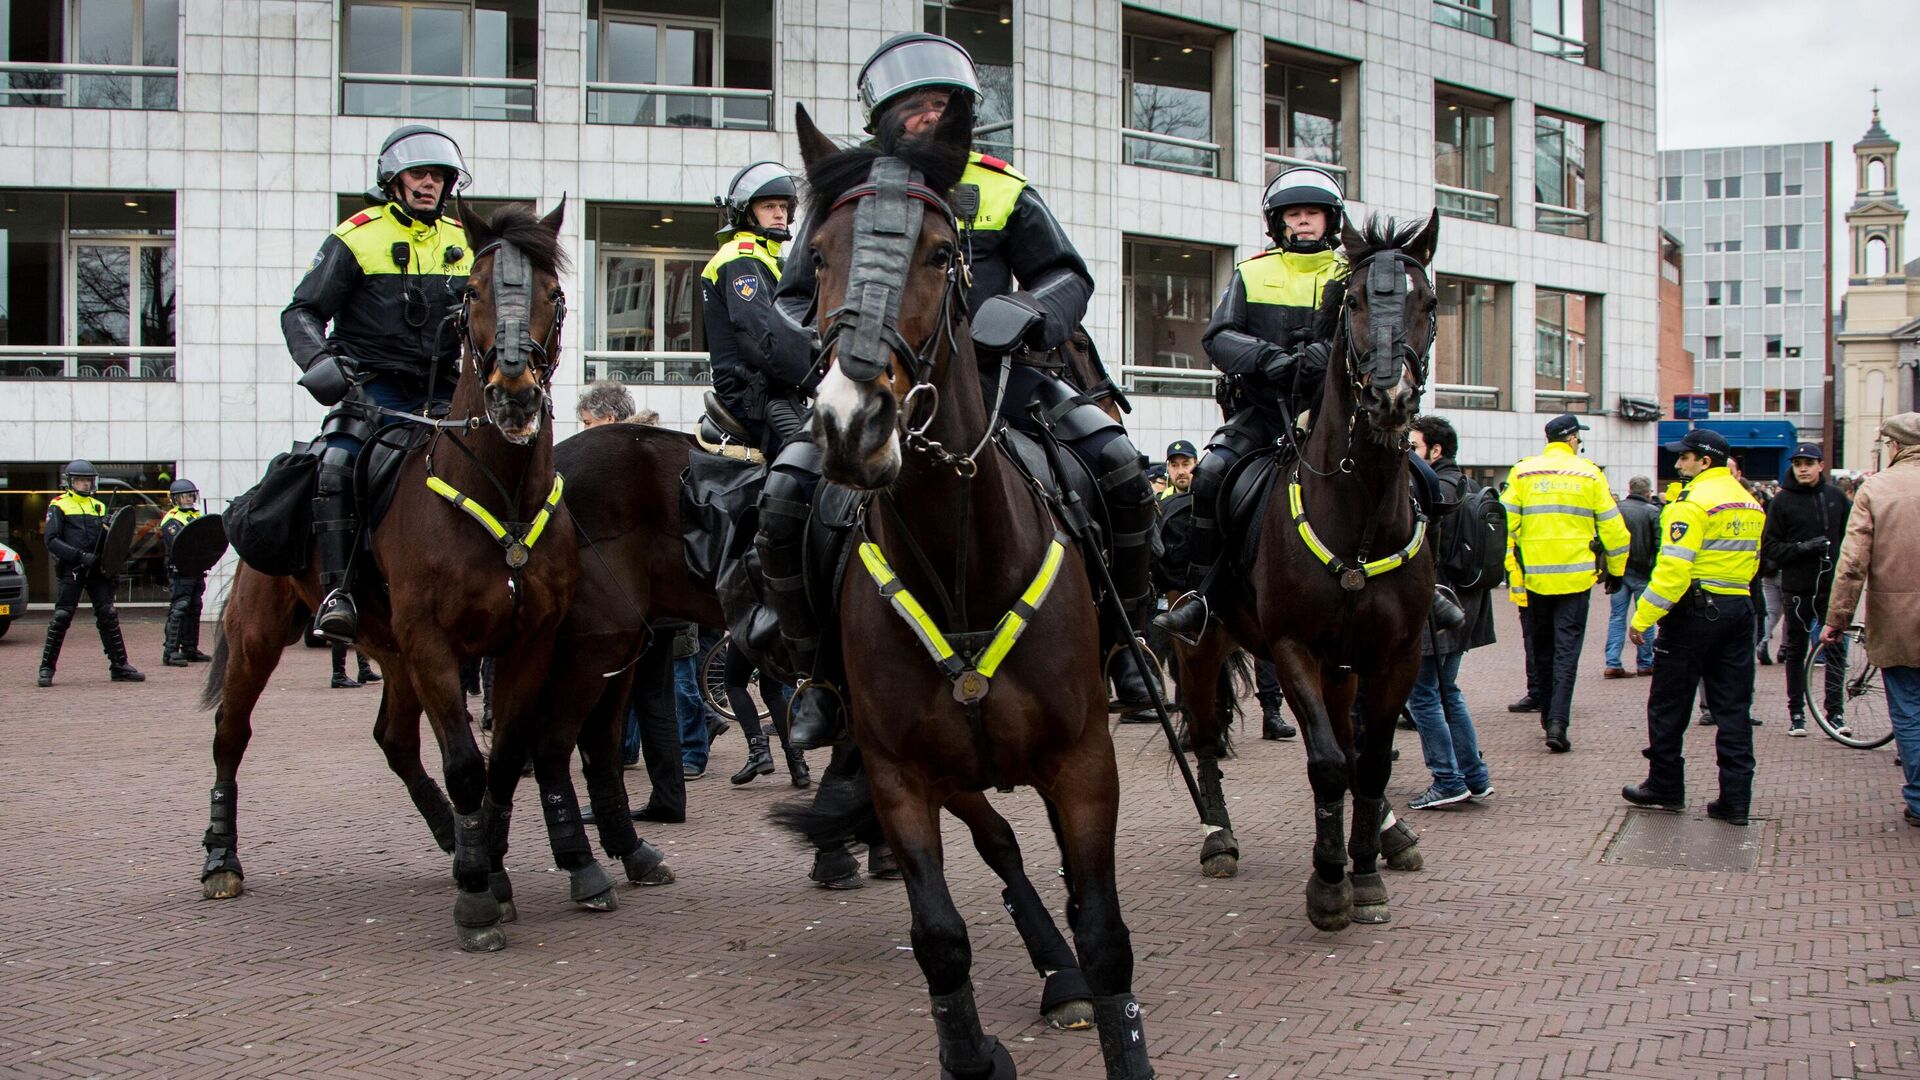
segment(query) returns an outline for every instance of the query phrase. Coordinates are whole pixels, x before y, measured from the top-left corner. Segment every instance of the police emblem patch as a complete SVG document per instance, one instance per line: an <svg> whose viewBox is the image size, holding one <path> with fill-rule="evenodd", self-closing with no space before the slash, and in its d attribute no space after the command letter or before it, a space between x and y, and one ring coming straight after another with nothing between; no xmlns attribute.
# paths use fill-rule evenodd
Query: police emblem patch
<svg viewBox="0 0 1920 1080"><path fill-rule="evenodd" d="M1671 525L1669 532L1670 541L1678 543L1685 536L1689 528L1689 524L1682 522L1676 522Z"/></svg>
<svg viewBox="0 0 1920 1080"><path fill-rule="evenodd" d="M733 280L733 289L741 299L750 301L757 295L758 285L756 275L749 274L741 276Z"/></svg>

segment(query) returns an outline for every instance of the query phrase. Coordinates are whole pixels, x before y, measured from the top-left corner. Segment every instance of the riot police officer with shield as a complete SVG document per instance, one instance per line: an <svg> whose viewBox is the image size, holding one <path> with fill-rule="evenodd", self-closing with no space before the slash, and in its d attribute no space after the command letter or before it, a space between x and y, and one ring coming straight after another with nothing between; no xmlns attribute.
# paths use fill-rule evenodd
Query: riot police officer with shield
<svg viewBox="0 0 1920 1080"><path fill-rule="evenodd" d="M105 503L94 497L99 475L92 462L78 458L67 465L62 476L63 491L50 502L43 527L44 544L52 558L57 580L53 613L49 623L36 685L51 686L63 642L84 592L93 607L96 625L109 663L110 680L117 682L144 682L144 675L130 664L114 604L112 576L100 570L101 549L107 523Z"/></svg>
<svg viewBox="0 0 1920 1080"><path fill-rule="evenodd" d="M325 240L282 315L282 330L292 357L304 373L298 383L331 411L324 420L314 523L322 597L314 624L315 632L336 641L353 641L359 623L352 598L350 572L360 532L352 480L354 461L386 410L415 413L449 401L457 375L458 336L450 322L465 290L474 257L462 225L446 213L448 201L471 182L459 148L450 137L426 125L406 125L387 136L378 155L369 208L342 221Z"/></svg>
<svg viewBox="0 0 1920 1080"><path fill-rule="evenodd" d="M999 413L1015 429L1035 431L1028 404L1040 403L1059 438L1095 477L1112 529L1112 576L1137 632L1151 611L1150 536L1157 509L1145 474L1146 462L1120 425L1064 381L1061 351L1084 316L1093 288L1092 274L1048 207L1021 174L1001 159L974 152L953 196L972 274L966 297L974 326L1023 327L1010 346L981 350L982 395L993 402L1004 355L1012 360ZM790 441L773 464L760 505L759 555L767 578L768 596L795 664L811 675L791 702L792 742L803 750L825 745L844 731L837 693L815 668L824 619L812 609L805 588L801 535L821 469L819 450L804 438ZM868 130L881 152L931 134L956 91L978 102L981 93L970 54L950 38L911 32L887 39L863 65L856 84ZM804 235L775 295L772 364L783 379L809 388L817 382L815 278Z"/></svg>
<svg viewBox="0 0 1920 1080"><path fill-rule="evenodd" d="M722 244L701 273L705 328L715 393L727 410L752 434L755 444L771 458L790 437L804 428L808 417L805 391L792 383L783 383L771 372L767 354L774 290L780 278L782 246L792 237L789 230L797 194L791 173L777 162L760 160L736 172L723 196L715 198L723 216Z"/></svg>
<svg viewBox="0 0 1920 1080"><path fill-rule="evenodd" d="M201 517L203 512L198 506L199 489L190 481L182 477L172 482L169 492L173 505L162 518L159 530L165 546L169 575L169 604L163 648L163 665L175 667L186 667L192 662L207 662L213 658L198 649L202 600L205 588L205 573L183 573L174 563L173 554L175 541L185 526Z"/></svg>

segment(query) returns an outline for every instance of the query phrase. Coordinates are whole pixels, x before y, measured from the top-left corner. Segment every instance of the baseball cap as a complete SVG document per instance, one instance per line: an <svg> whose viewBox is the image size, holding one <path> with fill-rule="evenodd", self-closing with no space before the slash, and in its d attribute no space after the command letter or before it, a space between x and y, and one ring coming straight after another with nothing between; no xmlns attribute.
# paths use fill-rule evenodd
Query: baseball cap
<svg viewBox="0 0 1920 1080"><path fill-rule="evenodd" d="M1570 413L1564 413L1555 417L1545 425L1545 434L1551 439L1561 438L1577 430L1591 430L1589 425L1582 424L1577 416Z"/></svg>
<svg viewBox="0 0 1920 1080"><path fill-rule="evenodd" d="M1680 440L1665 444L1663 448L1676 454L1691 451L1705 451L1724 461L1731 456L1731 447L1723 435L1711 429L1696 428L1687 432Z"/></svg>
<svg viewBox="0 0 1920 1080"><path fill-rule="evenodd" d="M1804 442L1798 444L1790 456L1790 459L1808 459L1819 461L1824 460L1822 449L1818 444Z"/></svg>
<svg viewBox="0 0 1920 1080"><path fill-rule="evenodd" d="M1194 444L1190 440L1178 439L1168 445L1165 456L1169 459L1178 456L1184 456L1197 459L1198 454Z"/></svg>

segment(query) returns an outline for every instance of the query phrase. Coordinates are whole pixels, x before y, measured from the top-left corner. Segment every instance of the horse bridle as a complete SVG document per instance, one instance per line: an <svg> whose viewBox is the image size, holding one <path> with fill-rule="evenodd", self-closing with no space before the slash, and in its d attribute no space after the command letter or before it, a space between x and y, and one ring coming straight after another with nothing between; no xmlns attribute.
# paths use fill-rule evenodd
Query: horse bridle
<svg viewBox="0 0 1920 1080"><path fill-rule="evenodd" d="M1405 303L1409 288L1408 274L1416 275L1432 289L1423 263L1405 251L1392 249L1375 252L1353 265L1349 278L1365 273L1369 333L1363 349L1357 347L1362 341L1354 331L1354 294L1344 291L1341 306L1341 330L1349 344L1347 376L1356 394L1369 383L1383 383L1397 380L1401 366L1412 365L1418 390L1424 390L1429 372L1428 358L1437 338L1437 320L1430 319L1429 333L1423 346L1417 349L1407 338ZM1393 312L1390 318L1375 318L1382 311Z"/></svg>
<svg viewBox="0 0 1920 1080"><path fill-rule="evenodd" d="M923 213L912 204L917 201L937 211L957 237L961 230L946 198L925 183L901 158L881 157L872 164L867 182L844 192L829 208L828 215L854 203L853 251L843 303L822 317L827 326L818 347L823 358L834 354L843 374L856 383L871 383L890 370L896 357L904 362L913 384L902 398L897 425L907 445L970 477L977 457L991 437L993 424L979 445L965 455L955 454L924 434L940 410L939 389L930 379L941 348L957 349L956 310L965 310L966 259L957 247L946 269L935 332L916 349L897 328L905 289L923 225ZM928 403L924 416L915 423L914 410L923 397Z"/></svg>
<svg viewBox="0 0 1920 1080"><path fill-rule="evenodd" d="M530 321L534 275L526 255L518 246L499 238L484 244L473 256L475 263L490 254L494 256L491 281L495 326L494 344L483 351L478 349L471 333L470 316L476 292L470 285L455 316L456 330L475 366L475 374L483 377L502 363L502 342L511 342L506 355L509 367L533 367L545 397L560 359L552 348L561 330L566 312L565 292L556 285L550 297L555 307L552 324L544 340L533 340Z"/></svg>

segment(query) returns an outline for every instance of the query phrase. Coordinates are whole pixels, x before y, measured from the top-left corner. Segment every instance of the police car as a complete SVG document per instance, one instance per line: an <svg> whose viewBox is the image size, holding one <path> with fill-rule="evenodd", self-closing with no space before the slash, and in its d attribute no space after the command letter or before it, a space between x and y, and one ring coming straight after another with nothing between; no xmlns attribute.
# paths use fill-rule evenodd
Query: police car
<svg viewBox="0 0 1920 1080"><path fill-rule="evenodd" d="M19 553L5 544L0 544L0 637L4 637L14 619L24 615L27 605L27 579L24 563Z"/></svg>

